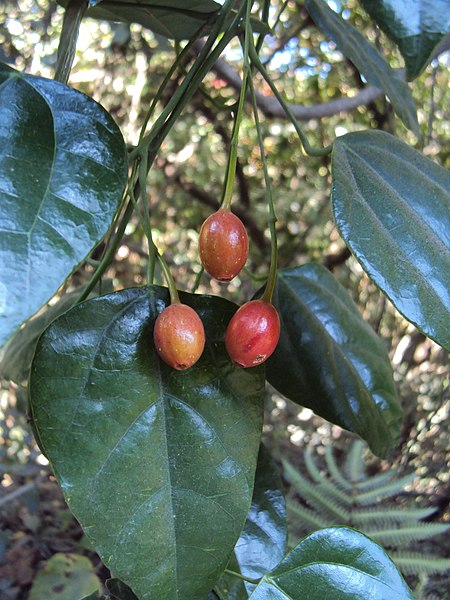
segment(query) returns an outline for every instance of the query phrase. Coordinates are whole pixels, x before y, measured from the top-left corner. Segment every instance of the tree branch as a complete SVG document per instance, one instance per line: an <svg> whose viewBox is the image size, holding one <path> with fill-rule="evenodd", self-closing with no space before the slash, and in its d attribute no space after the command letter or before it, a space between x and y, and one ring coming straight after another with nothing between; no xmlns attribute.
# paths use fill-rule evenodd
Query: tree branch
<svg viewBox="0 0 450 600"><path fill-rule="evenodd" d="M355 110L358 106L370 104L384 93L374 86L368 86L352 97L346 97L319 104L308 106L293 104L288 105L291 109L296 119L300 121L304 121L326 117L335 115L341 112L349 112ZM255 91L258 108L262 111L265 116L269 118L280 118L285 119L286 115L275 96L266 96L257 91ZM212 69L216 75L225 81L234 88L239 91L241 87L241 78L234 68L222 59L218 59ZM201 47L202 42L200 40L196 45L197 52Z"/></svg>

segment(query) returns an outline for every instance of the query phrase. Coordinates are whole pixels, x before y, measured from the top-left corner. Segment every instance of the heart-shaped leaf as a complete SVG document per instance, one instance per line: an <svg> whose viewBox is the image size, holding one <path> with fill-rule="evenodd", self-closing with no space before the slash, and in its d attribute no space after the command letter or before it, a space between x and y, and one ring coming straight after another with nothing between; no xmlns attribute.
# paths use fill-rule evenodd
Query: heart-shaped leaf
<svg viewBox="0 0 450 600"><path fill-rule="evenodd" d="M450 173L403 142L389 134L379 131L353 133L340 137L335 141L332 154L332 199L335 222L342 236L369 276L391 300L398 310L428 336L450 350Z"/></svg>
<svg viewBox="0 0 450 600"><path fill-rule="evenodd" d="M130 289L88 301L75 307L54 321L40 338L33 363L30 381L31 411L41 444L52 465L69 505L106 565L142 599L197 600L207 595L225 568L245 521L250 506L262 424L264 389L264 369L241 370L232 365L223 344L224 330L237 306L220 298L182 295L182 300L194 307L202 318L207 338L207 348L198 363L188 371L175 371L159 359L153 345L153 323L169 301L167 290L153 286L147 289Z"/></svg>
<svg viewBox="0 0 450 600"><path fill-rule="evenodd" d="M118 2L114 0L103 0L91 3L86 15L94 18L129 23L138 23L145 27L162 36L173 39L190 39L203 27L202 32L206 34L214 23L214 17L223 4L223 0L195 0L188 3L184 0L130 0L125 3ZM251 18L254 31L268 33L268 27L259 20ZM64 6L68 6L68 0L58 0L58 3ZM235 12L231 10L230 17L234 16Z"/></svg>
<svg viewBox="0 0 450 600"><path fill-rule="evenodd" d="M266 574L251 596L251 600L322 600L330 598L334 600L366 600L371 599L414 600L413 596L394 564L382 548L363 534L345 527L335 527L317 531L301 541L271 573Z"/></svg>
<svg viewBox="0 0 450 600"><path fill-rule="evenodd" d="M109 114L92 99L58 82L19 73L0 63L0 263L0 347L21 324L35 313L56 291L89 251L105 234L118 208L127 177L127 160L123 137Z"/></svg>
<svg viewBox="0 0 450 600"><path fill-rule="evenodd" d="M229 569L251 579L259 579L268 571L276 566L285 554L287 539L286 506L280 477L277 468L265 446L261 445L256 472L252 503L243 531L237 543L231 560L228 566ZM215 587L220 596L232 600L247 600L256 586L228 574L224 574Z"/></svg>
<svg viewBox="0 0 450 600"><path fill-rule="evenodd" d="M335 42L343 54L351 61L370 83L383 91L390 100L395 111L407 127L411 129L418 138L420 134L414 100L407 83L400 78L390 67L386 60L370 42L357 30L332 10L324 0L305 0L305 6L318 27Z"/></svg>
<svg viewBox="0 0 450 600"><path fill-rule="evenodd" d="M360 0L363 7L381 28L397 45L404 58L407 72L407 78L411 80L418 76L429 61L436 46L449 31L450 27L450 8L448 0L411 0L407 2L395 0Z"/></svg>
<svg viewBox="0 0 450 600"><path fill-rule="evenodd" d="M281 324L281 335L278 347L266 363L267 379L277 390L295 402L311 409L318 415L359 435L367 442L374 453L383 457L394 447L400 431L401 410L393 381L392 370L386 349L382 341L362 318L356 306L348 294L327 269L319 265L308 264L296 268L279 270L273 301L280 314Z"/></svg>

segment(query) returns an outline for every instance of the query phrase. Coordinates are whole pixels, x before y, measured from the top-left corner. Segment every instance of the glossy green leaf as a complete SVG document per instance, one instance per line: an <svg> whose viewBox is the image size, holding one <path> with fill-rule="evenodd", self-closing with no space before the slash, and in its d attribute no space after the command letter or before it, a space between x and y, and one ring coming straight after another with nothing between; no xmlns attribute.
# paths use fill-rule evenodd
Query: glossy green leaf
<svg viewBox="0 0 450 600"><path fill-rule="evenodd" d="M32 366L30 389L32 416L44 450L49 458L69 506L113 575L127 584L140 599L195 600L206 596L213 587L227 563L243 527L250 506L262 425L264 389L264 369L241 370L231 364L223 344L224 330L237 306L221 298L184 294L181 299L196 309L204 323L207 343L203 356L195 366L185 371L175 371L158 359L153 343L153 323L169 301L167 290L153 286L146 289L130 289L83 302L55 320L40 338Z"/></svg>
<svg viewBox="0 0 450 600"><path fill-rule="evenodd" d="M104 236L118 208L127 177L127 163L124 140L113 120L100 105L90 98L58 82L18 73L0 63L0 264L0 347L20 325L48 301L94 245Z"/></svg>
<svg viewBox="0 0 450 600"><path fill-rule="evenodd" d="M401 313L427 335L450 351L450 173L403 142L389 134L379 131L352 133L338 138L334 144L332 156L332 200L335 220L340 233L367 273L389 298Z"/></svg>
<svg viewBox="0 0 450 600"><path fill-rule="evenodd" d="M89 559L81 555L66 553L57 553L52 556L44 565L42 569L37 574L34 580L29 596L29 600L48 600L52 598L57 598L61 600L72 600L94 594L98 594L102 588L101 582L94 572L94 567Z"/></svg>
<svg viewBox="0 0 450 600"><path fill-rule="evenodd" d="M190 39L202 28L202 32L206 34L214 22L215 15L221 7L224 1L204 0L195 0L188 3L184 0L129 0L125 3L114 0L103 0L91 3L86 15L95 18L130 23L138 23L145 27L162 36L173 39ZM255 31L267 33L268 29L262 22L256 19L252 19L252 24ZM69 0L57 0L61 5L67 6Z"/></svg>
<svg viewBox="0 0 450 600"><path fill-rule="evenodd" d="M448 0L409 0L405 1L391 0L360 0L363 7L387 35L397 44L405 62L408 79L413 79L418 76L430 60L434 49L450 29L450 5Z"/></svg>
<svg viewBox="0 0 450 600"><path fill-rule="evenodd" d="M322 600L330 598L334 600L385 600L405 600L414 598L394 564L382 548L363 534L345 527L335 527L317 531L301 541L271 573L265 575L251 596L251 600Z"/></svg>
<svg viewBox="0 0 450 600"><path fill-rule="evenodd" d="M267 449L262 445L259 454L256 472L252 503L243 531L235 547L232 559L228 565L229 569L252 579L258 579L277 565L285 554L287 539L286 508L281 480L278 470ZM228 574L224 574L215 588L219 595L230 600L244 600L248 599L255 586Z"/></svg>
<svg viewBox="0 0 450 600"><path fill-rule="evenodd" d="M278 347L266 363L267 379L274 387L288 398L308 408L329 421L357 434L367 442L374 453L384 458L394 446L400 432L401 410L393 381L392 370L386 348L381 340L362 318L356 306L348 294L327 269L319 265L307 264L296 268L279 270L273 301L280 314L281 324L281 335Z"/></svg>
<svg viewBox="0 0 450 600"><path fill-rule="evenodd" d="M414 100L407 83L400 78L396 72L392 70L384 58L378 51L364 36L332 10L324 0L305 0L305 6L318 27L337 44L340 51L349 59L371 84L382 90L390 100L395 111L407 127L419 137L419 128Z"/></svg>

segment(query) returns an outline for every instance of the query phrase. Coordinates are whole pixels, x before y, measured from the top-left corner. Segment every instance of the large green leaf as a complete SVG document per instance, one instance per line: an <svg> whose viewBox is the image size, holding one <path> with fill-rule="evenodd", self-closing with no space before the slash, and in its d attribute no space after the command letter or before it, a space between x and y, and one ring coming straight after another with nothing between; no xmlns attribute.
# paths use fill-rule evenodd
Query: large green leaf
<svg viewBox="0 0 450 600"><path fill-rule="evenodd" d="M271 573L265 575L251 596L251 600L322 600L330 598L334 600L413 600L413 596L394 564L382 548L364 535L351 529L342 527L335 527L317 531L301 541Z"/></svg>
<svg viewBox="0 0 450 600"><path fill-rule="evenodd" d="M448 0L409 0L405 1L391 0L360 0L363 7L383 30L398 46L404 58L408 79L413 79L418 76L423 69L428 63L436 46L449 31L450 27L450 5Z"/></svg>
<svg viewBox="0 0 450 600"><path fill-rule="evenodd" d="M287 539L286 508L282 485L278 470L267 449L261 445L256 472L252 503L243 531L237 543L228 568L233 571L252 579L258 579L277 565L285 554ZM219 595L230 600L244 600L248 599L255 586L228 574L224 574L215 588Z"/></svg>
<svg viewBox="0 0 450 600"><path fill-rule="evenodd" d="M188 2L184 0L127 0L127 2L118 2L114 0L100 0L91 3L86 15L98 19L131 23L138 23L162 36L173 39L191 39L202 26L202 32L206 34L214 22L215 15L220 9L224 0L195 0ZM252 19L253 29L258 32L267 32L268 28L258 19ZM58 3L64 6L68 6L68 0L58 0ZM232 10L229 17L236 13Z"/></svg>
<svg viewBox="0 0 450 600"><path fill-rule="evenodd" d="M332 200L335 220L342 236L371 278L391 300L400 312L427 335L450 350L450 173L398 139L381 131L352 133L338 138L334 144L332 156Z"/></svg>
<svg viewBox="0 0 450 600"><path fill-rule="evenodd" d="M273 386L291 400L311 409L317 414L359 435L367 442L374 453L383 457L394 447L400 431L401 409L397 398L387 351L382 341L362 318L357 308L345 290L327 269L319 265L309 264L296 268L279 270L273 301L279 312L281 320L281 335L278 347L266 363L267 378Z"/></svg>
<svg viewBox="0 0 450 600"><path fill-rule="evenodd" d="M127 164L124 140L113 120L100 105L90 98L58 82L18 73L0 63L0 346L4 343L17 328L46 302L106 232L118 208L127 175Z"/></svg>
<svg viewBox="0 0 450 600"><path fill-rule="evenodd" d="M130 289L83 302L55 320L40 338L32 366L30 389L32 416L44 450L50 461L69 505L106 565L142 599L193 600L206 597L225 567L243 527L250 506L262 424L264 389L264 369L241 370L231 364L223 344L224 330L237 306L216 297L183 295L182 299L195 308L203 320L208 345L200 361L188 371L175 371L158 359L153 343L153 326L155 318L168 302L167 290L154 286L147 289Z"/></svg>
<svg viewBox="0 0 450 600"><path fill-rule="evenodd" d="M419 137L419 128L414 100L407 83L400 78L396 72L392 70L384 58L372 44L359 32L331 9L324 0L305 0L305 6L319 28L334 41L345 56L351 61L370 83L383 91L390 100L395 111L403 122Z"/></svg>

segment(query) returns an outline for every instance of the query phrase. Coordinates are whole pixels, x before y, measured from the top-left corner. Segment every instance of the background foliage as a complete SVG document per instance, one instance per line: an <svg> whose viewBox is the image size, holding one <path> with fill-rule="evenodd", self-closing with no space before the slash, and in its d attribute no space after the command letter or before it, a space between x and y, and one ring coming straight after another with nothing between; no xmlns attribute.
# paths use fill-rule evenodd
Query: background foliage
<svg viewBox="0 0 450 600"><path fill-rule="evenodd" d="M305 158L290 123L269 113L268 132L265 143L277 205L281 268L316 261L331 269L337 279L349 289L363 316L380 335L390 354L401 402L406 414L399 446L388 462L372 463L372 472L386 469L389 464L416 473L410 488L436 509L433 519L449 522L448 428L449 394L448 356L445 351L406 322L370 281L354 258L350 257L332 221L329 199L331 179L328 159ZM190 289L200 268L197 258L198 225L219 205L233 122L229 107L238 94L219 66L206 77L202 91L197 93L165 141L150 174L149 185L155 243L164 251L180 287ZM11 373L13 361L1 363L2 489L0 555L1 594L10 600L27 596L36 574L53 554L70 551L87 556L102 581L109 576L63 503L56 485L46 467L46 460L34 445L26 415L26 397L21 385L27 378L27 373ZM128 141L136 143L146 110L175 56L174 44L137 24L129 26L85 19L82 24L77 54L69 84L100 102L116 120ZM314 26L306 12L295 1L288 2L261 58L286 99L310 106L358 93L364 82L353 66ZM257 139L251 119L244 117L239 147L237 212L246 224L252 244L246 272L225 287L203 277L198 291L219 294L240 303L257 292L266 273L270 248ZM52 78L55 66L58 35L62 22L63 10L50 0L6 0L0 7L0 59L17 69ZM266 396L265 440L275 456L281 452L294 463L299 462L299 447L309 443L322 451L322 442L331 440L342 458L350 435L268 389ZM413 87L424 154L444 166L449 166L448 55L442 54L417 77ZM379 98L350 112L342 112L305 122L306 131L315 145L327 145L336 134L352 133L372 125L397 134L413 144L416 140L395 115L389 101ZM100 286L102 293L144 283L147 251L145 237L137 220L129 223L122 243ZM384 32L375 27L358 2L334 3L369 41L384 48L392 67L403 67L401 55ZM444 573L427 581L412 577L409 581L426 598L444 598L450 591L449 579ZM94 268L86 263L74 273L53 301L56 311L58 297L86 283ZM234 41L225 55L227 64L238 68L241 55ZM162 101L166 102L178 84L174 80ZM258 79L260 92L269 96L268 87ZM442 544L441 553L448 556L448 545Z"/></svg>

